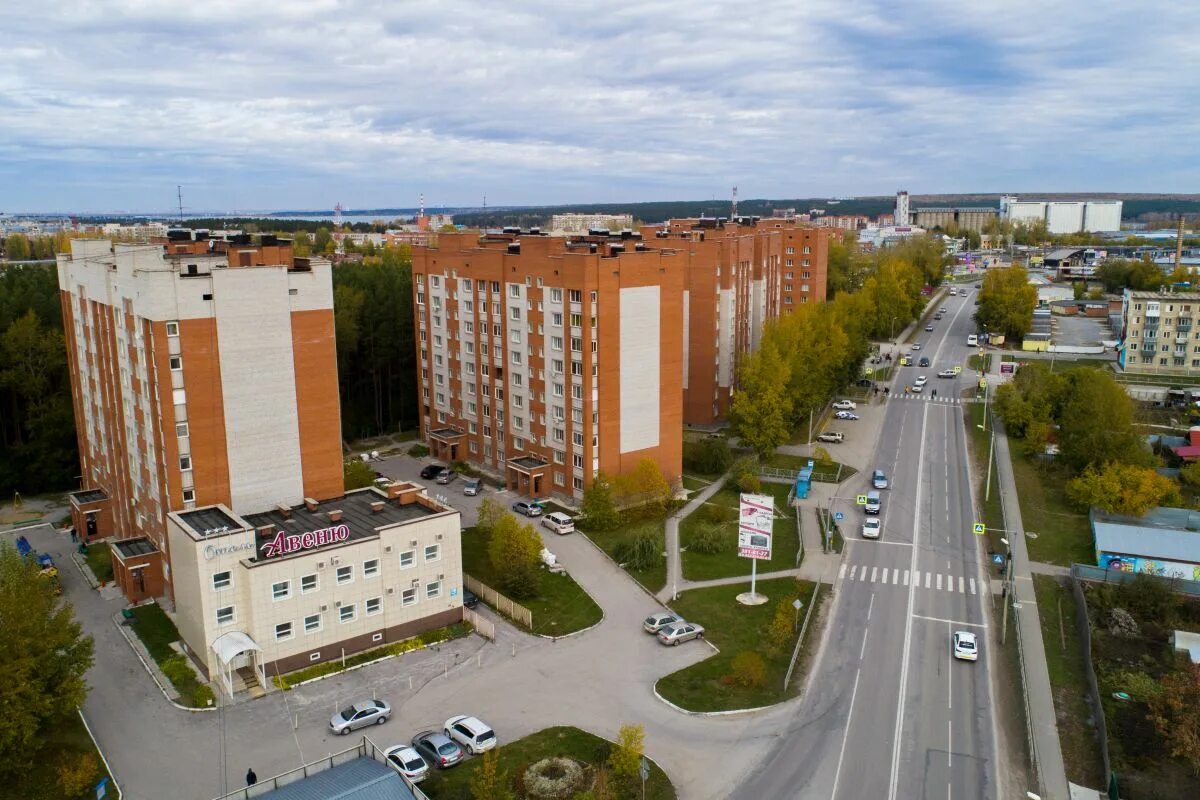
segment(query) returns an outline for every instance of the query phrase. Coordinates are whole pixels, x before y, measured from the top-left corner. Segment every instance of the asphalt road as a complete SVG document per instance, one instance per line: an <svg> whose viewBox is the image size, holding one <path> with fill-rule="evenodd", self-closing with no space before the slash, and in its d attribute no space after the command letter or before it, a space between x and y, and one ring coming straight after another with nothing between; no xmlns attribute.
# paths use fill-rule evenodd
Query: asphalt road
<svg viewBox="0 0 1200 800"><path fill-rule="evenodd" d="M883 534L877 542L860 538L862 515L854 496L869 489L869 472L848 483L832 507L843 512L847 549L837 582L837 593L826 635L805 697L770 753L742 785L739 797L909 800L913 798L1000 798L990 649L986 640L988 580L980 561L981 544L971 530L974 517L961 398L970 396L977 374L967 368L967 334L973 331L974 291L967 297L945 297L946 315L933 332L921 331L919 356L930 356L930 368L900 367L891 385L892 393L876 450L876 465L886 471L891 485L883 494ZM981 657L974 663L953 660L950 636L957 629L979 634ZM929 379L923 395L904 398L903 389L923 373ZM964 370L958 379L937 379L936 372L959 364Z"/></svg>

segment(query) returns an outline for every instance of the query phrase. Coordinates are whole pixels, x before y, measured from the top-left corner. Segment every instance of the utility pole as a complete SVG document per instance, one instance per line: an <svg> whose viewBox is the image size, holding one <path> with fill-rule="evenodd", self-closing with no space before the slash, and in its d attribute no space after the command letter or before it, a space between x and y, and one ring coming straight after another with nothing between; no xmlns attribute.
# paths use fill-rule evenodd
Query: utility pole
<svg viewBox="0 0 1200 800"><path fill-rule="evenodd" d="M1006 566L1003 597L1004 596L1002 630L1002 646L1006 642L1008 607L1013 600L1011 584L1012 565L1011 546L1007 539L1002 538L1001 542L1005 544L1007 552L1006 557Z"/></svg>
<svg viewBox="0 0 1200 800"><path fill-rule="evenodd" d="M985 487L985 503L990 500L990 486L994 455L994 449L995 433L993 428L991 435L989 447L989 451L986 482Z"/></svg>

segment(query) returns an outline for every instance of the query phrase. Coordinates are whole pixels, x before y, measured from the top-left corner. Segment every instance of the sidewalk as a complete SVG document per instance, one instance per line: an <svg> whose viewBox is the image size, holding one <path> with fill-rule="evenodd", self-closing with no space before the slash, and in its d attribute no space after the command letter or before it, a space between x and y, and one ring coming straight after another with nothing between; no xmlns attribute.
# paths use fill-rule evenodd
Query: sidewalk
<svg viewBox="0 0 1200 800"><path fill-rule="evenodd" d="M667 578L665 586L656 596L659 601L665 604L673 599L679 592L689 587L689 582L683 579L679 537L679 522L698 508L722 488L729 476L726 474L715 480L681 509L665 521L665 546L667 558Z"/></svg>

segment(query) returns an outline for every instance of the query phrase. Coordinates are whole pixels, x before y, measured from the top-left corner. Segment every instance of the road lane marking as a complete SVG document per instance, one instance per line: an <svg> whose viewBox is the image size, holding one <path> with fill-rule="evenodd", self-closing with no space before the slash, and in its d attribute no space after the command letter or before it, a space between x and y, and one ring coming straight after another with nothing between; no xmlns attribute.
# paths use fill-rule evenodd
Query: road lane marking
<svg viewBox="0 0 1200 800"><path fill-rule="evenodd" d="M844 562L839 569L838 581L842 581L844 579L847 571L847 566Z"/></svg>
<svg viewBox="0 0 1200 800"><path fill-rule="evenodd" d="M836 798L838 786L840 781L840 772L843 761L854 708L854 703L861 673L861 665L856 671L856 675L850 700L850 707L847 715L846 724L844 732L835 774L835 780L832 788L831 799Z"/></svg>
<svg viewBox="0 0 1200 800"><path fill-rule="evenodd" d="M958 578L958 592L961 594L965 592L964 585L964 578L960 575Z"/></svg>
<svg viewBox="0 0 1200 800"><path fill-rule="evenodd" d="M908 586L909 584L909 580L910 574L909 570L905 570L903 578L903 585Z"/></svg>
<svg viewBox="0 0 1200 800"><path fill-rule="evenodd" d="M975 623L963 621L949 620L945 618L929 616L917 614L911 614L910 618L940 623L946 623L953 626L959 626L979 628L984 630L988 629L987 623Z"/></svg>
<svg viewBox="0 0 1200 800"><path fill-rule="evenodd" d="M893 736L893 747L890 774L888 800L896 800L900 759L900 745L906 698L907 677L911 647L912 621L912 613L915 597L915 589L911 584L908 588L908 597L899 686L899 701L897 705ZM912 542L910 569L915 569L918 549L920 528L920 493L924 475L924 446L918 450L918 464L915 496L916 500L913 519ZM928 406L923 406L920 442L924 444L928 418Z"/></svg>
<svg viewBox="0 0 1200 800"><path fill-rule="evenodd" d="M864 629L860 651L860 661L862 661L864 657L865 652L865 648L867 641L867 635Z"/></svg>
<svg viewBox="0 0 1200 800"><path fill-rule="evenodd" d="M952 702L953 692L952 688L953 668L953 650L952 627L950 623L947 623L947 655L948 663L947 676L948 680L947 689L948 708L952 709Z"/></svg>
<svg viewBox="0 0 1200 800"><path fill-rule="evenodd" d="M852 565L849 576L849 580L853 581L855 579L858 568L858 565Z"/></svg>
<svg viewBox="0 0 1200 800"><path fill-rule="evenodd" d="M925 572L925 584L924 588L929 589L931 585L931 573ZM940 584L939 587L940 589Z"/></svg>
<svg viewBox="0 0 1200 800"><path fill-rule="evenodd" d="M877 567L872 567L871 575L870 579L872 583L876 582L878 569Z"/></svg>
<svg viewBox="0 0 1200 800"><path fill-rule="evenodd" d="M941 573L937 573L936 587L939 592L942 589L943 577Z"/></svg>
<svg viewBox="0 0 1200 800"><path fill-rule="evenodd" d="M952 733L952 720L947 720L948 728L948 736L947 759L947 766L951 767L952 751L953 740Z"/></svg>
<svg viewBox="0 0 1200 800"><path fill-rule="evenodd" d="M892 583L894 585L898 584L900 575L900 571L898 568L893 570L893 574Z"/></svg>
<svg viewBox="0 0 1200 800"><path fill-rule="evenodd" d="M972 595L976 595L976 584L974 578L969 578L969 588Z"/></svg>
<svg viewBox="0 0 1200 800"><path fill-rule="evenodd" d="M874 594L873 592L870 597L867 615L867 620L870 620L873 608Z"/></svg>

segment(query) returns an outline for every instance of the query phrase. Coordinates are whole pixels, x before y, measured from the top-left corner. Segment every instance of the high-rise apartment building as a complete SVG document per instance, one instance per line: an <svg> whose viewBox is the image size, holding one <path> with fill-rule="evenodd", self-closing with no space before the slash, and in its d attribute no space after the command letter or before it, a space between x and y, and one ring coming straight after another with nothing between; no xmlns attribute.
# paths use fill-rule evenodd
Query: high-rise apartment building
<svg viewBox="0 0 1200 800"><path fill-rule="evenodd" d="M140 597L172 592L166 534L168 513L221 504L240 514L340 496L343 491L341 444L330 263L320 258L293 258L290 241L242 236L213 241L187 232L172 232L170 239L152 244L113 244L107 240L73 240L71 253L59 255L58 272L82 473L82 490L72 497L73 522L84 539L113 534L116 574L127 594Z"/></svg>

